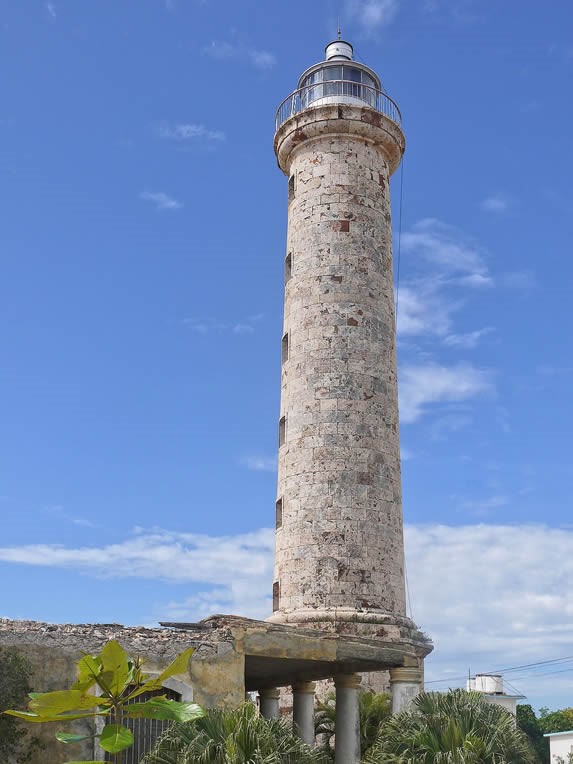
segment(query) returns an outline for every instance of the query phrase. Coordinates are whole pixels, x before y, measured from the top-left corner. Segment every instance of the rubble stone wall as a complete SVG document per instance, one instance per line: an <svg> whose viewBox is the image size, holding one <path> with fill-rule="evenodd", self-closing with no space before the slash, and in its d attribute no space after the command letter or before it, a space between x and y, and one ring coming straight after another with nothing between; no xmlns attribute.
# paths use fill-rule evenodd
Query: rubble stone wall
<svg viewBox="0 0 573 764"><path fill-rule="evenodd" d="M67 689L76 679L75 664L85 653L97 653L109 639L116 639L131 656L141 656L144 660L144 669L149 672L158 672L172 661L176 656L190 645L190 638L186 633L165 629L151 629L140 627L126 627L115 624L109 625L59 625L28 621L14 621L0 618L0 647L13 648L28 659L33 669L31 683L33 691L44 692ZM45 749L36 754L30 764L60 764L69 760L96 759L93 741L85 741L73 746L64 745L54 740L54 734L61 728L55 724L41 725L26 725L31 733L40 738L45 745ZM95 730L94 722L90 720L79 720L70 724L68 731L91 735Z"/></svg>

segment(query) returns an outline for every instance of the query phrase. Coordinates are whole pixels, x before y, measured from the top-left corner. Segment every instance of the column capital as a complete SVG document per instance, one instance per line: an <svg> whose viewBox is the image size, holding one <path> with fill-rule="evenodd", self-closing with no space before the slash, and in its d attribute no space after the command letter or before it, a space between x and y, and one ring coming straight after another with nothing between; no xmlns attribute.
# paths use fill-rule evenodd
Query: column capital
<svg viewBox="0 0 573 764"><path fill-rule="evenodd" d="M358 674L338 674L333 676L335 687L340 688L359 689L361 685L361 676Z"/></svg>
<svg viewBox="0 0 573 764"><path fill-rule="evenodd" d="M422 673L420 669L416 667L408 667L405 666L401 667L396 667L389 670L391 684L398 683L422 684Z"/></svg>
<svg viewBox="0 0 573 764"><path fill-rule="evenodd" d="M258 690L259 697L268 699L279 700L280 698L280 688L264 688Z"/></svg>
<svg viewBox="0 0 573 764"><path fill-rule="evenodd" d="M314 694L316 687L316 683L312 681L299 681L292 684L292 689L293 693Z"/></svg>

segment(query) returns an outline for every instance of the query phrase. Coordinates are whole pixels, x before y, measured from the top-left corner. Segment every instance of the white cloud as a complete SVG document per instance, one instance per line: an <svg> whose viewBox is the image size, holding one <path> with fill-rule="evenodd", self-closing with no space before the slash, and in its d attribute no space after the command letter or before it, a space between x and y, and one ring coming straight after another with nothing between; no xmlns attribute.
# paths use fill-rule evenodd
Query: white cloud
<svg viewBox="0 0 573 764"><path fill-rule="evenodd" d="M161 529L136 529L130 537L121 542L100 547L88 546L69 548L59 545L40 544L0 549L0 561L31 565L72 569L104 578L131 577L162 580L180 583L202 583L216 586L229 585L236 579L269 576L272 569L272 555L274 544L274 534L271 530L265 529L237 536L218 537L172 532Z"/></svg>
<svg viewBox="0 0 573 764"><path fill-rule="evenodd" d="M467 333L457 334L450 334L444 338L444 344L449 347L458 348L471 349L475 348L481 339L494 331L493 327L484 327L484 328Z"/></svg>
<svg viewBox="0 0 573 764"><path fill-rule="evenodd" d="M472 424L473 419L469 414L465 413L453 412L440 417L433 422L430 429L430 435L431 439L436 441L445 440L449 434L458 432Z"/></svg>
<svg viewBox="0 0 573 764"><path fill-rule="evenodd" d="M274 67L277 63L276 58L272 53L262 50L252 50L250 53L250 59L255 67L261 70L268 70Z"/></svg>
<svg viewBox="0 0 573 764"><path fill-rule="evenodd" d="M400 421L405 424L414 422L427 412L429 406L436 403L464 401L492 390L491 373L462 362L456 366L446 367L433 363L428 364L408 365L401 367L399 388L400 400Z"/></svg>
<svg viewBox="0 0 573 764"><path fill-rule="evenodd" d="M471 23L477 21L480 17L476 11L474 0L424 0L423 7L424 11L430 13L437 13L442 11L451 17L455 22L463 24Z"/></svg>
<svg viewBox="0 0 573 764"><path fill-rule="evenodd" d="M509 505L509 500L507 496L497 494L483 499L467 499L461 502L461 508L469 511L477 515L484 514L492 510Z"/></svg>
<svg viewBox="0 0 573 764"><path fill-rule="evenodd" d="M256 327L262 320L265 315L261 313L252 315L238 322L227 322L209 317L192 317L186 318L182 321L188 328L194 332L201 334L206 334L212 332L228 332L238 335L247 335L252 334L256 331Z"/></svg>
<svg viewBox="0 0 573 764"><path fill-rule="evenodd" d="M442 336L449 331L452 321L452 313L460 307L460 301L445 295L439 290L440 282L429 280L420 280L420 282L407 284L400 286L397 305L398 309L398 319L397 328L399 336L431 334Z"/></svg>
<svg viewBox="0 0 573 764"><path fill-rule="evenodd" d="M243 43L223 41L212 41L209 45L203 48L203 53L216 60L223 61L237 60L249 63L261 71L267 71L273 68L277 62L275 55L268 51L260 49L254 49Z"/></svg>
<svg viewBox="0 0 573 764"><path fill-rule="evenodd" d="M553 528L543 525L501 525L489 524L454 526L432 524L406 526L406 552L414 620L432 637L436 650L427 662L426 677L429 682L451 676L451 685L462 684L468 668L483 672L570 655L573 629L573 530ZM155 608L158 620L192 621L214 612L221 611L262 618L270 614L274 531L268 528L241 535L218 537L140 529L124 540L104 546L65 547L61 545L31 545L0 548L0 560L6 563L59 568L99 577L147 579L197 585L197 592L182 600L173 600ZM540 699L545 694L557 708L560 678L530 678L524 670L514 675L521 690ZM448 684L428 685L443 688Z"/></svg>
<svg viewBox="0 0 573 764"><path fill-rule="evenodd" d="M420 220L411 230L403 233L401 239L401 246L405 253L412 253L424 259L435 268L442 277L465 286L477 287L492 286L493 282L482 252L478 245L458 230L433 218Z"/></svg>
<svg viewBox="0 0 573 764"><path fill-rule="evenodd" d="M362 27L366 30L370 30L390 24L394 19L399 9L399 4L398 0L347 0L345 8L347 17L356 18Z"/></svg>
<svg viewBox="0 0 573 764"><path fill-rule="evenodd" d="M571 635L573 631L573 532L541 525L512 526L483 524L457 527L438 525L410 526L405 533L414 618L433 638L436 650L428 662L426 673L428 681L446 676L462 677L461 681L452 681L452 686L461 685L469 666L473 672L489 671L571 654ZM546 692L555 708L559 687L547 679L530 678L520 679L519 688L527 694L540 696ZM523 670L506 676L512 680L535 672ZM447 684L437 684L434 688L446 688ZM568 680L569 692L573 671Z"/></svg>
<svg viewBox="0 0 573 764"><path fill-rule="evenodd" d="M140 194L140 198L155 204L157 210L176 210L181 208L183 204L170 196L163 192L152 192L146 191L141 193Z"/></svg>
<svg viewBox="0 0 573 764"><path fill-rule="evenodd" d="M276 472L277 468L277 457L275 456L270 457L266 456L248 456L241 460L241 463L250 470L259 471Z"/></svg>
<svg viewBox="0 0 573 764"><path fill-rule="evenodd" d="M495 194L485 198L481 203L480 206L483 211L490 212L496 214L501 214L507 212L510 206L509 198L502 194Z"/></svg>
<svg viewBox="0 0 573 764"><path fill-rule="evenodd" d="M171 140L179 142L183 142L200 139L208 141L224 141L226 138L225 133L219 130L213 130L206 128L203 124L191 123L179 123L172 125L165 123L161 123L157 128L158 135L163 139Z"/></svg>
<svg viewBox="0 0 573 764"><path fill-rule="evenodd" d="M53 3L49 2L45 4L45 6L48 12L53 19L57 19L57 14L55 5Z"/></svg>

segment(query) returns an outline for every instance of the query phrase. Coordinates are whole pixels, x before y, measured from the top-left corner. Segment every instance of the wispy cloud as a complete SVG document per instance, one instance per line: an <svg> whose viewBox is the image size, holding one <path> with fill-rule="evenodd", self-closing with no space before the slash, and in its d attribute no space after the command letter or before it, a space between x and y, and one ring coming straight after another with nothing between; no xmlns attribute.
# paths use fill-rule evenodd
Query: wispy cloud
<svg viewBox="0 0 573 764"><path fill-rule="evenodd" d="M475 671L486 671L568 655L573 627L573 530L545 526L486 524L457 526L431 524L405 526L406 554L414 620L430 635L438 648L425 664L428 687L462 686L469 665ZM262 618L270 614L274 532L269 528L235 536L207 536L172 532L164 529L139 529L122 540L102 546L25 545L0 548L0 562L31 566L59 568L95 577L154 580L194 585L195 590L189 597L155 606L154 615L158 620L192 621L215 612L228 612ZM540 701L545 695L557 703L557 697L570 695L570 674L559 677L536 678L527 675L517 686ZM434 685L433 681L449 677L446 683Z"/></svg>
<svg viewBox="0 0 573 764"><path fill-rule="evenodd" d="M349 18L355 18L365 31L370 31L390 24L394 19L398 12L400 5L399 0L346 0L345 9L345 15Z"/></svg>
<svg viewBox="0 0 573 764"><path fill-rule="evenodd" d="M186 318L182 321L190 330L196 333L204 335L213 332L228 332L238 335L246 335L253 334L256 330L258 324L262 321L264 314L260 313L235 322L222 321L211 317L192 317Z"/></svg>
<svg viewBox="0 0 573 764"><path fill-rule="evenodd" d="M484 328L467 333L457 334L451 334L446 336L443 341L446 346L454 348L472 349L476 347L481 339L495 331L492 327L484 327Z"/></svg>
<svg viewBox="0 0 573 764"><path fill-rule="evenodd" d="M432 423L430 430L430 436L432 440L437 441L445 440L452 433L459 432L472 424L473 418L467 413L454 411L438 418Z"/></svg>
<svg viewBox="0 0 573 764"><path fill-rule="evenodd" d="M53 516L65 521L71 523L80 527L93 528L99 527L96 523L84 517L67 512L62 505L49 505L45 507L45 511Z"/></svg>
<svg viewBox="0 0 573 764"><path fill-rule="evenodd" d="M528 290L533 288L536 284L535 274L530 271L517 271L500 274L500 284L506 288L520 290Z"/></svg>
<svg viewBox="0 0 573 764"><path fill-rule="evenodd" d="M486 212L497 214L502 214L507 212L510 207L510 203L509 199L506 195L498 193L499 194L494 194L484 198L480 204L481 209Z"/></svg>
<svg viewBox="0 0 573 764"><path fill-rule="evenodd" d="M436 269L442 278L469 287L488 287L494 285L484 255L479 245L457 229L434 218L427 218L416 223L411 230L402 234L401 241L402 249L407 253L413 253L423 258Z"/></svg>
<svg viewBox="0 0 573 764"><path fill-rule="evenodd" d="M46 9L51 17L55 20L57 16L56 8L54 4L48 1L45 5Z"/></svg>
<svg viewBox="0 0 573 764"><path fill-rule="evenodd" d="M266 50L253 48L243 43L215 40L203 48L203 53L215 60L222 61L226 61L235 60L249 63L261 71L267 71L273 68L277 62L274 54Z"/></svg>
<svg viewBox="0 0 573 764"><path fill-rule="evenodd" d="M502 495L496 494L485 498L477 499L466 499L460 502L460 509L466 510L474 514L479 515L487 514L492 510L505 506L509 504L509 497Z"/></svg>
<svg viewBox="0 0 573 764"><path fill-rule="evenodd" d="M183 206L182 202L175 199L164 192L153 192L145 191L140 193L140 198L146 201L148 201L156 205L156 210L175 210L179 209Z"/></svg>
<svg viewBox="0 0 573 764"><path fill-rule="evenodd" d="M251 61L255 67L261 70L271 70L276 64L276 57L270 52L262 50L254 50L250 52L250 57Z"/></svg>
<svg viewBox="0 0 573 764"><path fill-rule="evenodd" d="M493 390L491 372L463 363L449 367L442 366L436 363L413 365L407 364L400 369L399 393L400 397L400 421L405 424L415 422L434 405L439 403L464 401Z"/></svg>
<svg viewBox="0 0 573 764"><path fill-rule="evenodd" d="M400 286L397 303L398 309L398 321L397 328L399 336L416 336L428 334L443 336L450 330L452 322L452 314L462 305L461 300L445 295L441 289L440 279L420 279Z"/></svg>
<svg viewBox="0 0 573 764"><path fill-rule="evenodd" d="M180 142L184 142L202 140L214 142L224 141L227 137L223 131L208 129L205 125L196 123L178 123L171 125L167 123L162 123L156 127L159 138Z"/></svg>
<svg viewBox="0 0 573 764"><path fill-rule="evenodd" d="M435 525L408 527L406 546L415 620L429 631L439 648L426 664L426 678L429 688L444 689L450 686L463 686L468 666L474 671L488 671L568 655L573 624L573 595L569 583L573 578L573 532L541 525L519 526L485 524L456 527ZM546 696L555 701L560 692L565 695L563 686L556 686L557 677L534 678L535 669L507 675L528 695ZM571 673L560 678L570 689ZM433 685L433 680L452 677L449 682Z"/></svg>
<svg viewBox="0 0 573 764"><path fill-rule="evenodd" d="M436 13L443 12L449 16L456 22L462 24L467 24L477 21L481 18L476 10L475 0L424 0L423 6L423 10L429 13Z"/></svg>
<svg viewBox="0 0 573 764"><path fill-rule="evenodd" d="M248 456L240 460L241 464L245 466L247 469L255 471L272 472L276 472L277 468L277 456Z"/></svg>

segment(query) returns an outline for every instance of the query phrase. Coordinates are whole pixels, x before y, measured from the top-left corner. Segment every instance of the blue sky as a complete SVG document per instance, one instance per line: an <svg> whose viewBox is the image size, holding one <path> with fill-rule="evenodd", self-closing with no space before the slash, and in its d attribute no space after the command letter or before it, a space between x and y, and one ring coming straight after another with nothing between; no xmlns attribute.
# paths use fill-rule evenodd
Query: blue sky
<svg viewBox="0 0 573 764"><path fill-rule="evenodd" d="M405 522L412 615L437 644L426 673L433 680L558 658L573 654L573 583L571 351L572 125L573 11L568 2L437 0L318 0L314 4L216 0L101 0L85 3L6 0L0 13L2 222L0 229L0 509L2 514L0 615L58 622L192 620L220 610L262 617L269 613L271 577L286 203L286 184L273 156L274 111L335 33L337 14L360 59L375 69L403 112L407 144L404 171L393 178L395 257L400 239L399 348ZM512 674L533 705L571 705L573 672L535 678L536 669Z"/></svg>

